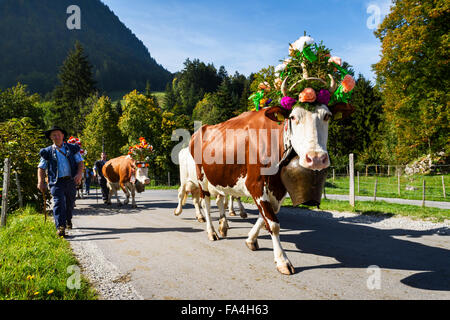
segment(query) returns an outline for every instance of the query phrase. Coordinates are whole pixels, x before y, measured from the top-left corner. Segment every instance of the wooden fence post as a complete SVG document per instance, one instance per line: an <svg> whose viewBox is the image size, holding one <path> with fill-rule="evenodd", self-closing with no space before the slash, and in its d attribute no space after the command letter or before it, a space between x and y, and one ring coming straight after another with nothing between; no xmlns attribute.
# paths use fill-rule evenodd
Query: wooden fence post
<svg viewBox="0 0 450 320"><path fill-rule="evenodd" d="M446 198L446 193L444 180L444 176L442 174L442 185L443 193L443 197Z"/></svg>
<svg viewBox="0 0 450 320"><path fill-rule="evenodd" d="M10 176L10 161L7 157L4 161L3 185L2 196L2 204L1 213L0 226L2 227L6 226L6 219L8 207L8 192Z"/></svg>
<svg viewBox="0 0 450 320"><path fill-rule="evenodd" d="M355 205L355 197L354 178L354 155L352 152L349 156L349 201L351 206L354 207Z"/></svg>
<svg viewBox="0 0 450 320"><path fill-rule="evenodd" d="M426 187L426 183L424 178L423 180L422 187L423 188L422 193L422 207L425 207L425 198L426 190L425 192Z"/></svg>
<svg viewBox="0 0 450 320"><path fill-rule="evenodd" d="M17 171L15 171L15 177L17 190L18 196L19 207L22 208L23 206L23 200L21 192L21 188L19 178Z"/></svg>
<svg viewBox="0 0 450 320"><path fill-rule="evenodd" d="M374 197L373 201L375 202L376 200L377 186L377 177L375 177L374 193Z"/></svg>
<svg viewBox="0 0 450 320"><path fill-rule="evenodd" d="M333 184L335 180L335 170L334 167L332 172L333 176Z"/></svg>
<svg viewBox="0 0 450 320"><path fill-rule="evenodd" d="M397 170L397 174L398 186L398 194L400 197L401 193L401 186L400 181L401 177L400 170Z"/></svg>

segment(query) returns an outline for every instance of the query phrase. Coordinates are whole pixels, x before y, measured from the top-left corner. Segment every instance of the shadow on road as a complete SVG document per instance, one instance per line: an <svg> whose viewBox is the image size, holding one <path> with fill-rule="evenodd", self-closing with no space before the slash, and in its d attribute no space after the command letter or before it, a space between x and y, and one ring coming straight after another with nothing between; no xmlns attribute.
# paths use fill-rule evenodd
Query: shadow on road
<svg viewBox="0 0 450 320"><path fill-rule="evenodd" d="M410 287L428 290L450 291L450 251L448 247L449 230L444 228L424 230L420 231L407 229L382 229L370 225L390 218L389 215L362 216L348 217L334 217L331 212L323 211L312 211L307 209L283 207L278 215L281 227L281 241L294 244L299 252L334 258L339 263L316 266L297 267L296 272L316 269L365 268L374 265L382 269L392 269L416 272L400 281ZM139 202L137 209L125 208L121 209L86 205L86 208L77 209L75 214L99 214L136 213L146 210L156 210L160 208L176 208L176 200L147 201ZM88 228L103 235L134 232L150 233L159 232L204 232L204 224L198 224L199 228L138 228L126 229ZM246 239L243 237L233 237L232 228L242 228L238 225L243 222L254 223L258 214L258 210L246 209L249 217L241 220L240 216L229 218L231 230L228 235L228 239ZM429 246L413 240L423 237L435 235L434 242L437 246ZM184 212L181 218L194 220L193 210L189 212ZM212 217L216 227L218 215L217 211L212 211ZM262 231L259 238L271 239L267 232ZM184 206L184 210L193 209L192 205L188 203ZM262 248L259 250L272 250L272 248ZM83 237L94 234L82 234Z"/></svg>

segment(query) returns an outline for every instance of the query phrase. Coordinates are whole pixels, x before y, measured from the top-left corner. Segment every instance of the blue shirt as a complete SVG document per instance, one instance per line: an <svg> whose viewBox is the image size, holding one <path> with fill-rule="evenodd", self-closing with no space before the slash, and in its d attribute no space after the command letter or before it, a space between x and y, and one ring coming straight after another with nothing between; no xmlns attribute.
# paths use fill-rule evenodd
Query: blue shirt
<svg viewBox="0 0 450 320"><path fill-rule="evenodd" d="M56 150L58 179L60 177L71 176L71 171L69 162L66 156L64 156L60 151ZM44 159L41 156L40 161L38 168L45 170L47 170L48 166L48 162ZM76 163L83 161L83 159L80 153L79 152L74 155ZM62 146L60 149L63 153L67 154L68 150L65 142ZM53 149L58 148L53 143L52 147Z"/></svg>

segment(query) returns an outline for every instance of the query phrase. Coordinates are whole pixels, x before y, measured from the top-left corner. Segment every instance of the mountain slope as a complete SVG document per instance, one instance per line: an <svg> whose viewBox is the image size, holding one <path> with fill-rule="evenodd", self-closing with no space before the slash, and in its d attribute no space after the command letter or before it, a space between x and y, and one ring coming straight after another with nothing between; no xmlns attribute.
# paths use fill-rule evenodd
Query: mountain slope
<svg viewBox="0 0 450 320"><path fill-rule="evenodd" d="M19 81L29 85L31 91L43 94L52 90L57 82L57 73L69 50L73 48L76 40L80 41L84 48L89 60L93 66L93 73L99 90L108 92L120 90L144 89L147 81L151 83L152 90L162 90L171 78L171 73L166 70L153 59L145 46L119 19L108 7L99 0L0 0L0 88L11 87ZM81 15L81 30L69 30L65 24L70 15L65 12L70 5L76 5L80 7Z"/></svg>

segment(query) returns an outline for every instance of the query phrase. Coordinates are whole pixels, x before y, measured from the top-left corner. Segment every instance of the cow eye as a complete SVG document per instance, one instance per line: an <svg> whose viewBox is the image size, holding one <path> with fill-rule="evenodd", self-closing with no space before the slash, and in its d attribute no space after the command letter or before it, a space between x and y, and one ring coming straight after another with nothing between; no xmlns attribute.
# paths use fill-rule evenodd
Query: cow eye
<svg viewBox="0 0 450 320"><path fill-rule="evenodd" d="M326 122L330 120L330 114L327 113L324 118L325 123Z"/></svg>

